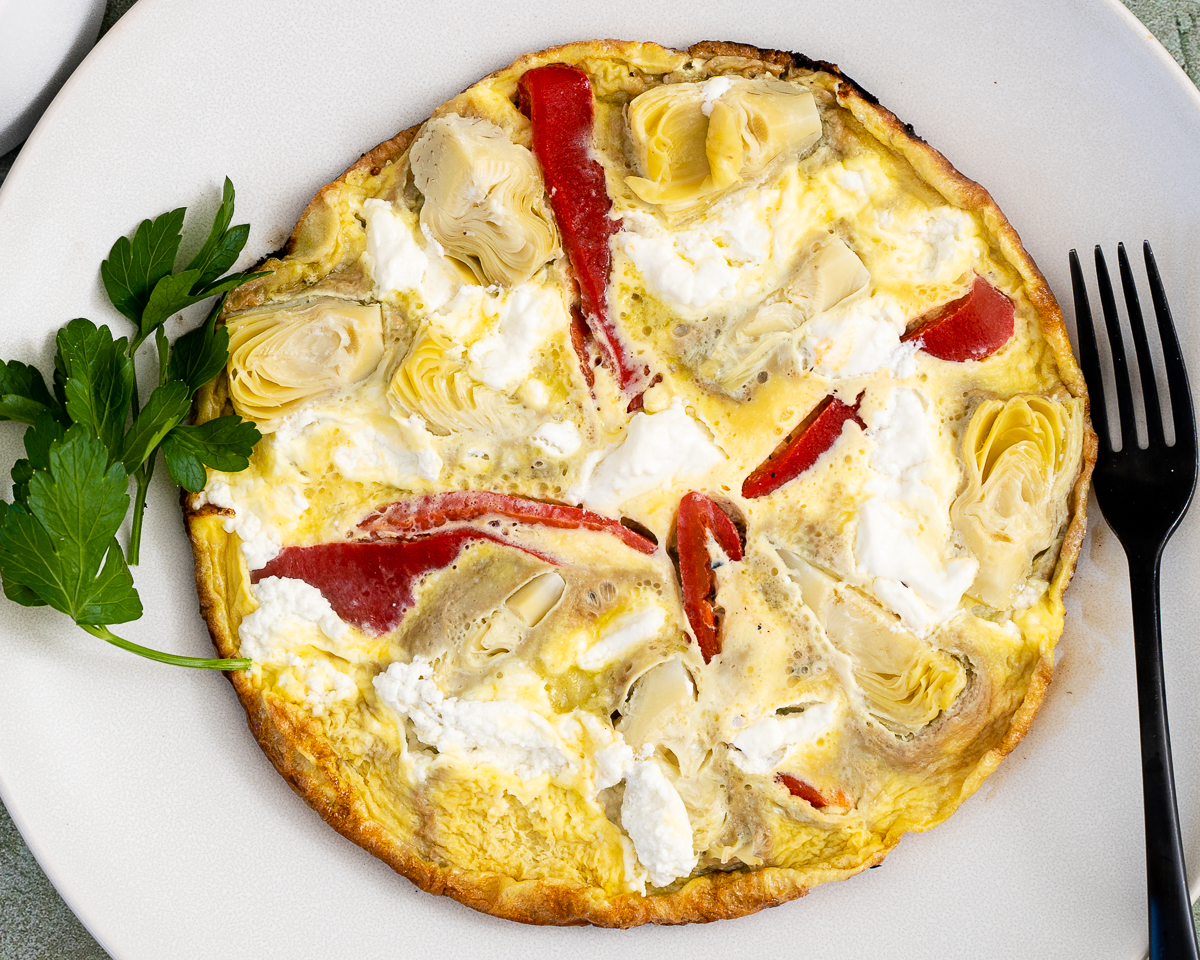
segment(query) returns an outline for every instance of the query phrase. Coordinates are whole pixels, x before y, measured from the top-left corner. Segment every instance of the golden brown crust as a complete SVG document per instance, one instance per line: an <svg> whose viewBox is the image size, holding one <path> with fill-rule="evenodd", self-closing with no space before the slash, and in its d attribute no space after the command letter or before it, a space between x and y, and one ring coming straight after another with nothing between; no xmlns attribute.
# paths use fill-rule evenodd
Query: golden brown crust
<svg viewBox="0 0 1200 960"><path fill-rule="evenodd" d="M606 897L597 889L575 884L514 880L497 874L464 871L421 859L412 847L373 818L355 790L352 776L303 710L255 686L244 673L230 673L229 678L247 713L249 727L268 758L293 789L333 828L384 861L425 891L450 896L466 905L499 917L535 924L589 924L624 928L645 923L672 924L734 918L805 895L813 883L845 878L882 861L900 837L889 835L878 853L854 869L801 871L772 867L719 871L690 879L668 893ZM833 78L837 101L880 140L908 160L926 182L954 204L980 214L1000 243L1006 258L1020 272L1028 299L1034 304L1064 384L1075 397L1086 397L1086 387L1070 349L1061 312L1044 278L985 188L957 172L950 163L835 65L797 54L722 41L703 41L686 51L693 58L727 57L758 61L784 76L822 71ZM195 578L201 611L219 656L236 656L234 599L229 590L229 565L235 539L210 536L224 512L210 505L194 511L186 494L183 503L195 554ZM335 181L319 190L302 214L281 257L270 257L259 266L268 269L303 247L318 230L338 187L354 176L376 176L384 166L401 157L415 138L420 125L409 128L364 154ZM985 753L962 786L959 802L972 794L1028 731L1053 674L1053 637L1033 667L1027 693L1000 741ZM1069 518L1050 589L1057 603L1072 575L1085 531L1088 484L1098 447L1090 425L1085 430L1084 461L1073 489ZM599 55L628 60L657 50L665 60L684 54L655 46L611 40L567 45L523 56L495 76L521 72L544 62L574 62ZM240 287L229 299L226 313L260 305L267 278ZM225 403L218 386L200 397L201 411Z"/></svg>
<svg viewBox="0 0 1200 960"><path fill-rule="evenodd" d="M398 158L408 149L420 128L419 124L408 128L363 154L335 180L321 188L306 206L282 250L265 258L253 267L251 272L269 271L286 257L290 256L305 242L305 234L321 216L328 198L353 174L364 172L377 176L382 167ZM223 312L227 314L261 305L264 298L263 292L269 278L263 277L238 287L228 297Z"/></svg>

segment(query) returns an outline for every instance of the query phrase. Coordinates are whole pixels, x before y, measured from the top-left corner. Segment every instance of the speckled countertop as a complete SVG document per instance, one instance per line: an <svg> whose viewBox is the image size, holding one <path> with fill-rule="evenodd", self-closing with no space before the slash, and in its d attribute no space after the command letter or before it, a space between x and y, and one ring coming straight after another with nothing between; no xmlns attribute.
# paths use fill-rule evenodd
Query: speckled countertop
<svg viewBox="0 0 1200 960"><path fill-rule="evenodd" d="M0 959L5 960L107 960L108 955L93 939L54 890L20 837L4 807L0 803ZM1163 44L1194 81L1200 83L1200 0L1122 0ZM134 4L135 0L109 0L101 29L102 35ZM5 178L20 148L0 157L0 183Z"/></svg>

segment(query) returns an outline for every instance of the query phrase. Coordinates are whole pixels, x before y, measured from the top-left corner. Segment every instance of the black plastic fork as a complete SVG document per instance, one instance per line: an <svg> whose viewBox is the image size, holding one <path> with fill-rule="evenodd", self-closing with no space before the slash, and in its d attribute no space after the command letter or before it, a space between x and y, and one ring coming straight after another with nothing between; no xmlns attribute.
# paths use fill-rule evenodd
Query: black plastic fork
<svg viewBox="0 0 1200 960"><path fill-rule="evenodd" d="M1134 279L1123 244L1118 246L1119 271L1139 370L1149 445L1139 448L1135 420L1134 396L1115 297L1101 248L1095 247L1097 280L1113 366L1120 433L1115 437L1110 434L1096 336L1079 259L1074 249L1070 255L1081 365L1089 390L1093 424L1100 440L1093 485L1101 511L1126 551L1130 574L1141 743L1145 820L1150 960L1199 960L1179 827L1166 709L1160 631L1160 563L1163 550L1190 504L1197 479L1197 436L1191 394L1178 340L1153 254L1147 241L1143 251L1163 351L1175 442L1167 445L1151 354Z"/></svg>

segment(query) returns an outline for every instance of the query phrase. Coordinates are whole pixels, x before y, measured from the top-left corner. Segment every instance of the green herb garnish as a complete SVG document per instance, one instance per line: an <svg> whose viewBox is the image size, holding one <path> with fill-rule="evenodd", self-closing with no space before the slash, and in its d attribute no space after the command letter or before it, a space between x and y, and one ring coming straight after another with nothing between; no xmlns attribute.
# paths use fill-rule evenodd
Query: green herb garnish
<svg viewBox="0 0 1200 960"><path fill-rule="evenodd" d="M249 234L249 225L231 226L235 188L226 178L222 202L203 246L182 271L175 272L185 213L184 207L140 223L132 238L118 238L99 271L111 303L135 325L133 334L115 340L109 328L79 317L57 332L52 391L38 369L16 360L0 363L0 419L26 424L25 457L12 466L13 503L0 500L0 575L6 597L26 606L49 606L71 617L85 631L119 647L167 664L214 669L248 669L250 660L180 657L145 648L114 635L108 626L138 619L143 611L129 567L138 561L146 495L161 448L172 480L192 493L204 488L208 467L232 473L244 469L260 435L254 425L232 414L195 426L185 424L195 392L221 370L228 358L228 332L215 324L228 291L261 274L225 273L240 255ZM162 325L179 310L215 296L219 297L202 325L169 344ZM139 401L136 359L138 348L153 335L156 347L156 386L143 406ZM130 510L129 480L136 486L128 543L123 555L116 535Z"/></svg>

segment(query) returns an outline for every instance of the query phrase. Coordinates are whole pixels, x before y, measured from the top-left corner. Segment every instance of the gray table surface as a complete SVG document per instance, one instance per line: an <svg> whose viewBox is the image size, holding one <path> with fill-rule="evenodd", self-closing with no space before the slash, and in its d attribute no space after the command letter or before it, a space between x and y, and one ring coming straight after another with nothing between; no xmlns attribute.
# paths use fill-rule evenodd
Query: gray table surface
<svg viewBox="0 0 1200 960"><path fill-rule="evenodd" d="M95 941L57 893L24 843L2 803L0 803L0 959L5 960L108 960L109 956ZM1200 84L1200 0L1123 0L1126 6L1147 26L1194 81ZM101 36L134 4L135 0L109 0L101 29ZM19 152L19 148L0 157L0 183L4 180ZM1199 905L1194 912L1200 927Z"/></svg>

